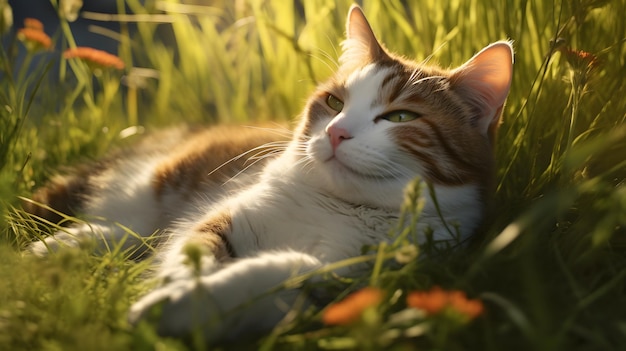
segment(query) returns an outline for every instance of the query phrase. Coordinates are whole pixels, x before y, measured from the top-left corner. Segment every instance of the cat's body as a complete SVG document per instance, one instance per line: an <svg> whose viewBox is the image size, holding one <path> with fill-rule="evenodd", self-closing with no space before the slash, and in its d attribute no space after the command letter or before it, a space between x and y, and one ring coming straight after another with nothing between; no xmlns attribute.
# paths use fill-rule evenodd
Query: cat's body
<svg viewBox="0 0 626 351"><path fill-rule="evenodd" d="M69 228L54 236L64 244L77 245L76 239L102 234L102 244L122 239L126 233L121 224L146 237L161 229L169 238L158 251L159 273L165 282L133 306L131 316L136 319L144 315L155 304L164 303L158 331L172 335L184 335L197 326L210 338L231 336L243 331L268 329L283 318L297 299L298 289L285 289L264 295L296 274L307 273L329 263L359 255L363 246L391 240L387 233L397 220L405 188L417 175L430 184L436 197L425 195L425 206L418 225L418 233L430 227L435 240L459 242L471 235L481 221L493 174L492 142L511 79L512 52L509 42L491 44L460 68L450 71L418 64L390 55L379 45L359 7L353 7L348 17L348 34L338 73L312 95L290 143L272 143L281 138L262 129L210 130L169 147L146 148L136 156L124 157L110 166L71 182L57 182L56 192L67 195L71 189L61 190L69 184L88 195L78 202L82 213L105 218ZM199 267L189 264L190 245L200 249ZM243 162L259 152L265 155L266 165ZM32 252L45 253L47 245L42 242L31 245ZM265 143L283 152L274 154L271 148L254 148ZM251 149L255 150L232 162L227 161ZM51 186L44 193L50 199L55 199ZM47 246L55 246L57 241L49 237ZM349 267L338 273L349 273Z"/></svg>

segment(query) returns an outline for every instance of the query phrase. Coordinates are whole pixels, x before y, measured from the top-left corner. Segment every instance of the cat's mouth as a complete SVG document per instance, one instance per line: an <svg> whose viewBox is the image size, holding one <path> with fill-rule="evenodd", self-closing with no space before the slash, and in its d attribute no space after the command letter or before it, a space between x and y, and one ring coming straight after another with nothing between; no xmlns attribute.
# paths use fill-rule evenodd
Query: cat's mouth
<svg viewBox="0 0 626 351"><path fill-rule="evenodd" d="M324 162L328 164L336 169L343 174L343 173L347 173L353 176L364 179L369 180L375 180L379 181L384 180L388 177L379 174L365 173L358 170L346 163L342 161L334 155L333 155Z"/></svg>

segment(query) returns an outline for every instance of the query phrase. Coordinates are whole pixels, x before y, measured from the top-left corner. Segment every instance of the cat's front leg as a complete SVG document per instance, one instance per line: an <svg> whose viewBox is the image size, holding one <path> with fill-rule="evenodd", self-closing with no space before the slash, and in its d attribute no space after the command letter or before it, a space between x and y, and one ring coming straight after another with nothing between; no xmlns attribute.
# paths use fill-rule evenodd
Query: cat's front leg
<svg viewBox="0 0 626 351"><path fill-rule="evenodd" d="M42 257L65 248L89 248L104 252L117 245L121 245L122 251L134 246L141 244L141 240L137 239L138 235L122 227L114 224L94 223L83 223L60 229L55 233L47 237L40 241L36 241L30 244L27 248L28 252L38 256ZM133 255L139 256L142 250L138 249Z"/></svg>
<svg viewBox="0 0 626 351"><path fill-rule="evenodd" d="M159 334L171 336L185 336L199 330L210 341L227 338L231 338L244 333L266 331L278 324L295 305L301 292L297 287L283 285L291 278L316 269L322 265L318 259L305 253L289 251L264 253L255 257L243 258L226 265L221 269L209 275L171 281L151 292L132 306L130 314L131 321L136 322L147 317L155 318ZM309 303L305 299L304 306Z"/></svg>
<svg viewBox="0 0 626 351"><path fill-rule="evenodd" d="M55 252L64 247L73 248L80 247L82 242L83 243L87 244L91 237L90 235L84 234L86 229L90 228L70 227L45 238L40 241L36 241L29 244L27 251L37 256L43 257L52 252Z"/></svg>

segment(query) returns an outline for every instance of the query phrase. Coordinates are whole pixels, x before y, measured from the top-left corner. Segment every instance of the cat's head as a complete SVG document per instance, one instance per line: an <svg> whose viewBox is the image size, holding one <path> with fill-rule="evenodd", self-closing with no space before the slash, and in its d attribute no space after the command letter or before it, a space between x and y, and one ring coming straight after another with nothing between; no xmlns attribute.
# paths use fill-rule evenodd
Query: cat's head
<svg viewBox="0 0 626 351"><path fill-rule="evenodd" d="M496 42L485 48L460 67L449 70L413 62L389 53L376 39L369 24L360 8L353 6L348 16L346 37L338 71L329 81L319 87L306 105L296 137L301 147L305 148L308 161L305 178L333 195L355 203L393 208L399 206L404 186L418 175L434 185L453 187L471 184L483 189L493 174L493 141L502 110L511 83L513 51L509 42Z"/></svg>

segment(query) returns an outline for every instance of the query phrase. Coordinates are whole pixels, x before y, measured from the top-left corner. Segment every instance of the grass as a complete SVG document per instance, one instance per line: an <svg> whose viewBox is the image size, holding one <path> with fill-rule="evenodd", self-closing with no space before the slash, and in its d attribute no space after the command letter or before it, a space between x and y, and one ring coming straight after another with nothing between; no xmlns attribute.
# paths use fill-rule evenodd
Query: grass
<svg viewBox="0 0 626 351"><path fill-rule="evenodd" d="M215 348L273 349L520 350L618 350L626 348L626 128L626 30L624 1L434 1L363 1L363 6L377 35L391 50L419 60L428 58L445 66L457 66L489 42L510 37L516 46L514 78L497 144L498 182L492 212L471 248L455 251L446 250L400 266L373 264L372 274L363 280L389 294L377 307L366 309L360 321L348 326L322 326L319 313L311 313L268 334ZM11 54L19 42L4 50L0 67L0 194L2 201L0 264L0 349L191 350L199 344L161 338L148 323L133 328L126 322L126 310L147 288L142 276L149 263L128 262L123 252L112 251L99 257L71 250L42 260L22 255L19 250L29 241L51 230L34 224L19 209L18 196L27 196L62 166L101 156L112 146L134 141L141 126L151 129L174 124L293 120L316 83L328 76L335 67L346 14L351 2L323 0L281 1L215 1L213 7L179 6L176 2L125 2L137 15L164 11L176 43L154 41L155 32L165 30L152 21L137 22L137 34L131 37L122 32L119 51L127 66L124 72L109 70L94 71L79 61L66 62L58 52L30 52L31 71ZM406 293L435 286L461 290L483 301L486 312L468 324L446 315L426 317L404 312ZM398 248L378 247L372 252L379 263ZM358 282L345 282L337 288L338 299L347 295ZM53 38L67 44L73 42L67 25Z"/></svg>

